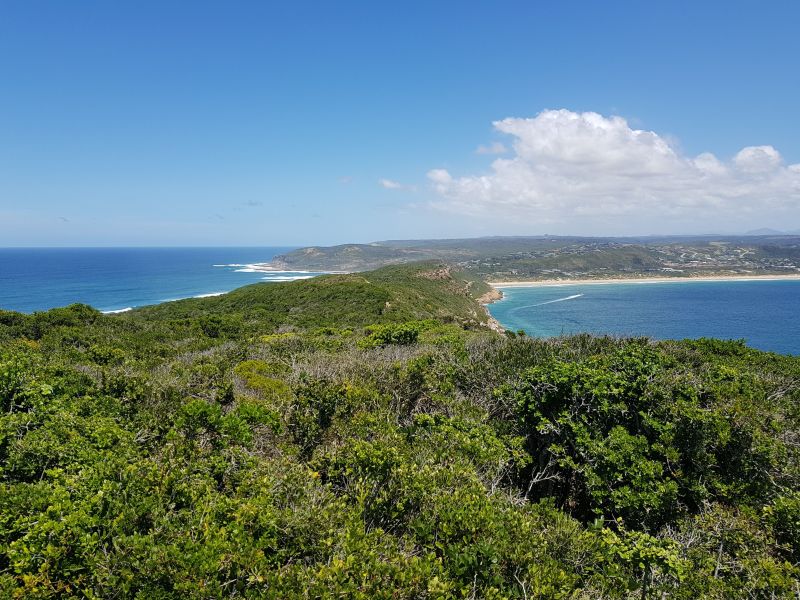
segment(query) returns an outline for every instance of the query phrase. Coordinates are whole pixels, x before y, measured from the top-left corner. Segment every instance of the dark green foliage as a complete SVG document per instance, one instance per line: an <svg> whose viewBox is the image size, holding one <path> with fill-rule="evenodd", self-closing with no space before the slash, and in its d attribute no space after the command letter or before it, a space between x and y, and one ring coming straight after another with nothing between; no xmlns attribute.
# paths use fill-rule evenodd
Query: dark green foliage
<svg viewBox="0 0 800 600"><path fill-rule="evenodd" d="M517 401L521 423L528 436L530 452L538 458L538 475L550 475L533 492L568 499L572 512L589 519L590 513L611 518L620 517L648 530L663 527L687 511L696 511L708 501L768 503L777 490L775 479L790 468L789 447L775 436L787 425L771 421L770 413L774 411L761 376L750 370L721 365L688 374L681 364L644 343L630 343L618 350L577 362L554 362L525 371L521 382L503 392Z"/></svg>
<svg viewBox="0 0 800 600"><path fill-rule="evenodd" d="M0 597L37 598L701 598L795 598L800 580L800 449L800 359L752 351L741 343L706 340L656 343L585 336L546 341L489 332L474 297L482 288L433 263L287 285L253 286L219 298L174 303L110 317L80 305L30 316L0 312Z"/></svg>
<svg viewBox="0 0 800 600"><path fill-rule="evenodd" d="M421 332L437 325L436 321L429 321L397 323L392 323L381 325L374 325L367 328L368 336L359 342L359 346L364 348L384 346L392 344L403 345L407 345L416 342Z"/></svg>
<svg viewBox="0 0 800 600"><path fill-rule="evenodd" d="M790 491L783 495L777 497L772 506L766 508L768 518L776 533L777 541L783 545L788 556L792 562L796 563L800 562L800 491Z"/></svg>

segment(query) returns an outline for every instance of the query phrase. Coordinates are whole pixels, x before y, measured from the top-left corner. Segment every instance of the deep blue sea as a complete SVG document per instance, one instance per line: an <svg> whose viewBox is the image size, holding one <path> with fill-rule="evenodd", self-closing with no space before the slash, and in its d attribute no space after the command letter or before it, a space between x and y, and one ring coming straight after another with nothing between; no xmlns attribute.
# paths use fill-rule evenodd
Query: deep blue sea
<svg viewBox="0 0 800 600"><path fill-rule="evenodd" d="M523 288L503 287L504 299L489 306L491 314L508 329L526 331L530 336L547 337L584 332L669 339L712 337L724 339L744 339L750 347L787 354L800 354L800 281L793 280L763 281L735 281L636 283L544 286Z"/></svg>
<svg viewBox="0 0 800 600"><path fill-rule="evenodd" d="M286 281L309 277L316 273L298 272L259 272L259 265L290 249L282 247L244 248L218 247L214 248L44 248L38 249L0 248L0 309L30 312L81 302L89 304L102 311L117 311L177 299L219 294L249 284L264 281Z"/></svg>

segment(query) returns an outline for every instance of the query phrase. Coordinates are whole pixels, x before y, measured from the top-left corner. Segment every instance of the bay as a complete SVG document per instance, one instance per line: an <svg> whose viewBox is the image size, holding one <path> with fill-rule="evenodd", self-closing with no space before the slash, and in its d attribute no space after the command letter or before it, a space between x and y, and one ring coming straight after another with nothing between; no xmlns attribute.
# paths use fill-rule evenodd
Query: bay
<svg viewBox="0 0 800 600"><path fill-rule="evenodd" d="M523 330L530 336L551 337L583 332L624 336L646 336L658 339L676 339L710 337L724 339L744 339L750 347L787 354L800 354L800 280L725 280L721 281L684 281L649 283L570 284L554 286L516 287L500 287L505 298L489 306L490 313L505 327L514 331Z"/></svg>

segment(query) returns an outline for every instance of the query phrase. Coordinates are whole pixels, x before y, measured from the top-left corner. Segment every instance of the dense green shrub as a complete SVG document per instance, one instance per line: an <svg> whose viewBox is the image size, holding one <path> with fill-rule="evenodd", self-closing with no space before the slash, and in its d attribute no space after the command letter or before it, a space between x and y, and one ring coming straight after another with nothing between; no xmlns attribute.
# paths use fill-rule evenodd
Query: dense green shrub
<svg viewBox="0 0 800 600"><path fill-rule="evenodd" d="M471 284L425 264L287 285L253 286L224 297L173 303L111 317L80 305L28 316L0 311L0 598L313 598L794 598L800 581L800 450L800 358L756 352L739 342L618 340L584 335L552 340L493 334L480 324L485 316L470 294Z"/></svg>
<svg viewBox="0 0 800 600"><path fill-rule="evenodd" d="M377 347L391 344L406 345L416 342L421 331L429 324L424 322L405 322L407 323L374 325L367 328L368 336L359 341L359 346L365 348Z"/></svg>

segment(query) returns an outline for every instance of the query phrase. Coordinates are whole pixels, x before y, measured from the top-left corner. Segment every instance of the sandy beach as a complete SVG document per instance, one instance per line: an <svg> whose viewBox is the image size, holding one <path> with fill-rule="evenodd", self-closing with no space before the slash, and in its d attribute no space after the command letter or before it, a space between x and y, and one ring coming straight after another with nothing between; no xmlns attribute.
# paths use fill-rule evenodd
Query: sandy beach
<svg viewBox="0 0 800 600"><path fill-rule="evenodd" d="M636 283L646 284L659 283L673 283L727 281L767 281L790 280L800 280L800 274L789 274L785 275L729 275L686 277L657 277L635 278L587 279L562 279L515 281L487 281L488 284L495 288L510 287L528 287L551 286L619 284Z"/></svg>

